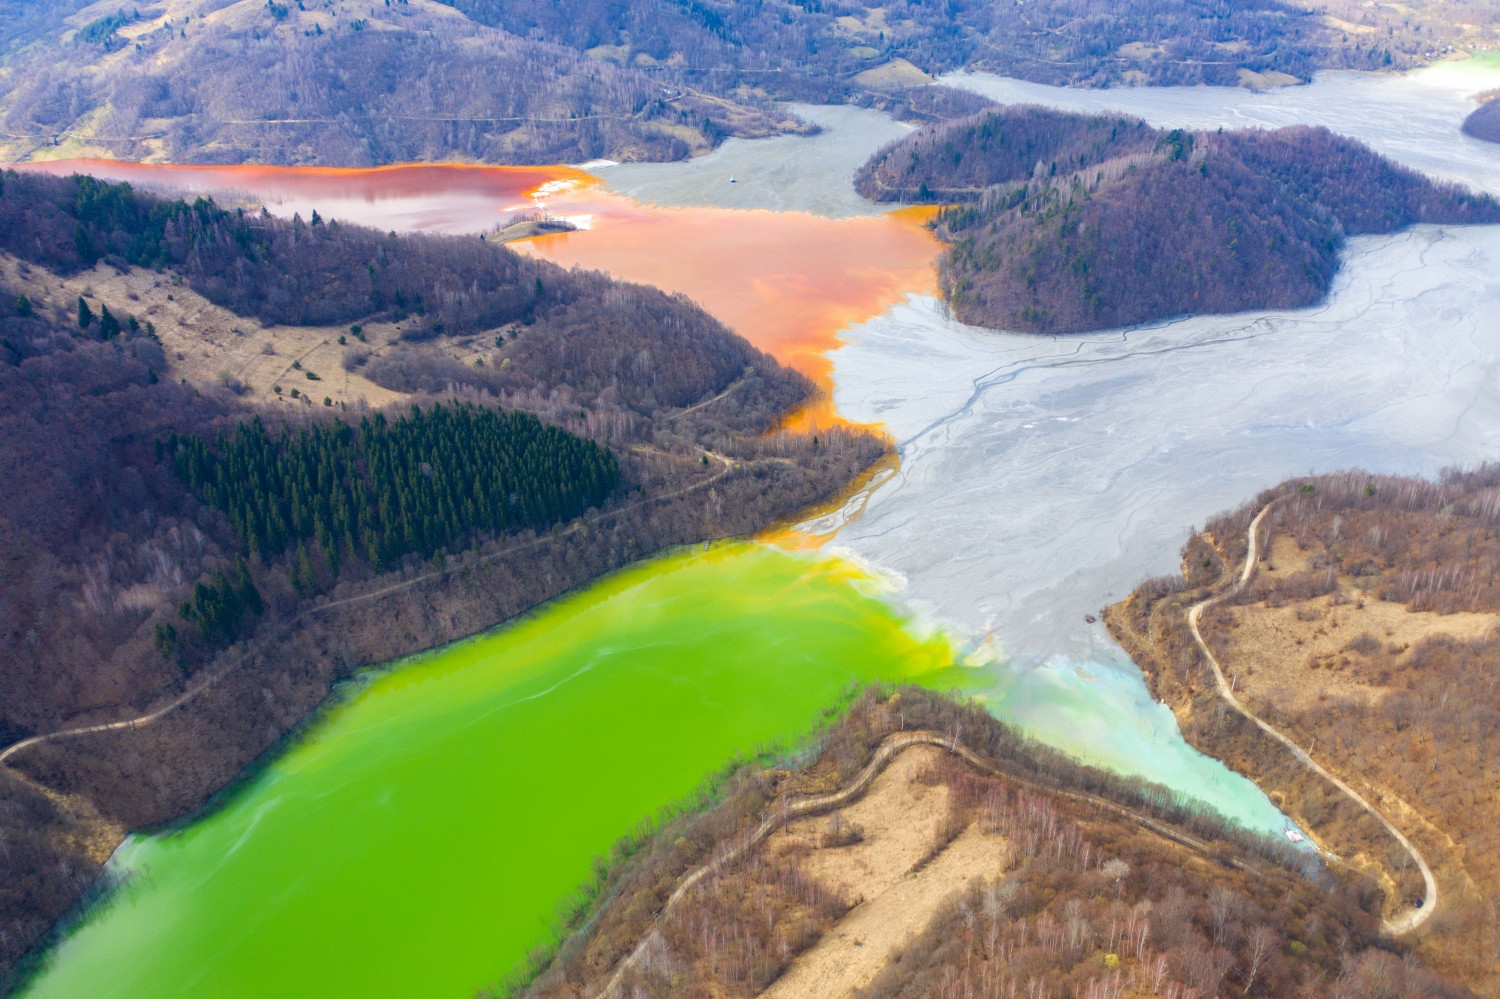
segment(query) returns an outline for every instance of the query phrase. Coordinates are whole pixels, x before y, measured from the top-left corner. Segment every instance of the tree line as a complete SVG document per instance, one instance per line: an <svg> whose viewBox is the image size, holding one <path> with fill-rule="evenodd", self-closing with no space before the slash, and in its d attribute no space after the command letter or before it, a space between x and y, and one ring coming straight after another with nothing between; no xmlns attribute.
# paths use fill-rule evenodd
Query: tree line
<svg viewBox="0 0 1500 999"><path fill-rule="evenodd" d="M869 98L856 74L900 57L933 74L966 66L1049 84L1101 86L1133 79L1152 84L1238 84L1240 69L1281 72L1305 81L1317 66L1332 63L1372 69L1385 65L1388 54L1405 66L1424 39L1389 35L1373 48L1359 46L1306 11L1272 0L1128 0L1049 0L1043 3L994 3L989 0L892 0L867 9L817 2L768 6L758 0L720 0L710 3L657 0L630 4L577 0L554 4L538 0L444 0L476 21L587 51L602 46L622 46L629 60L673 79L708 88L761 87L778 97L811 100Z"/></svg>
<svg viewBox="0 0 1500 999"><path fill-rule="evenodd" d="M1500 881L1500 825L1493 802L1500 801L1500 649L1493 632L1468 638L1447 631L1442 617L1401 625L1401 634L1380 625L1392 605L1417 614L1492 614L1500 609L1499 468L1486 465L1431 480L1354 471L1291 480L1264 491L1248 505L1210 519L1182 551L1189 578L1150 581L1105 614L1112 632L1143 667L1155 695L1178 712L1187 741L1261 783L1286 813L1335 852L1383 876L1393 909L1423 899L1424 881L1407 853L1377 821L1288 756L1287 749L1237 714L1201 708L1213 682L1185 622L1185 607L1239 571L1251 518L1274 501L1260 528L1264 567L1238 595L1204 612L1200 630L1249 708L1358 787L1387 787L1413 810L1390 813L1426 857L1439 881L1440 907L1414 945L1423 960L1488 996L1500 980L1490 955L1500 944L1500 923L1491 900Z"/></svg>
<svg viewBox="0 0 1500 999"><path fill-rule="evenodd" d="M471 335L511 324L518 333L506 370L461 373L448 368L436 386L480 380L493 391L514 392L570 384L587 402L601 395L640 414L686 405L722 389L750 367L767 374L799 398L811 389L805 379L783 368L685 298L640 285L623 284L595 271L569 270L473 238L390 234L336 222L285 220L221 208L208 199L166 199L85 176L59 178L15 171L0 174L0 249L67 275L104 263L117 267L170 268L204 297L237 313L269 324L332 325L381 318L401 322L403 338L415 347L432 338ZM430 358L419 366L444 365Z"/></svg>
<svg viewBox="0 0 1500 999"><path fill-rule="evenodd" d="M125 187L7 173L0 177L0 243L21 286L0 281L0 683L0 743L78 723L139 715L180 694L192 677L211 670L217 681L150 727L33 747L0 772L0 992L24 956L93 884L103 859L94 845L117 842L122 829L166 821L196 809L326 697L330 685L357 669L471 635L662 547L754 532L830 495L887 450L883 439L855 429L768 434L812 387L682 297L526 260L477 240L390 236L352 227L272 222L200 203L165 202ZM552 523L473 530L428 562L415 550L375 567L339 539L336 568L316 539L291 541L281 553L251 553L226 512L200 498L180 474L166 441L229 442L253 414L229 387L183 383L145 320L132 329L126 298L106 302L121 331L105 338L104 302L91 298L82 328L76 299L58 300L40 263L70 275L99 264L125 269L168 261L163 281L192 283L251 310L265 288L296 286L275 308L357 318L368 315L369 254L382 251L405 302L448 308L430 288L458 286L521 306L517 320L483 335L504 335L506 365L468 366L434 352L436 331L408 312L409 341L382 361L376 379L413 395L423 414L438 402L453 419L456 398L508 422L518 408L542 420L541 438L584 439L618 467L619 484L598 512L557 531ZM333 423L301 413L258 411L274 454ZM434 437L400 461L418 474L408 505L446 466L422 452ZM333 293L347 280L356 292L319 304L317 281L302 282L314 247ZM468 526L460 503L472 494L438 502L430 534ZM371 483L368 455L354 459L355 481ZM307 511L321 466L297 492ZM347 425L357 441L362 417L355 408ZM410 413L388 412L388 433ZM732 460L704 462L705 447Z"/></svg>
<svg viewBox="0 0 1500 999"><path fill-rule="evenodd" d="M392 422L380 412L353 425L339 419L271 435L258 417L213 440L173 434L161 446L185 482L201 500L225 513L248 554L277 555L296 545L299 564L308 560L307 544L315 542L335 576L342 560L362 559L377 570L410 553L430 557L478 532L496 532L569 520L600 502L618 486L621 474L613 454L594 442L579 438L523 412L501 412L464 403L415 407Z"/></svg>
<svg viewBox="0 0 1500 999"><path fill-rule="evenodd" d="M129 13L106 15L62 40L63 25L35 16L31 50L14 53L3 83L6 160L52 147L54 138L76 131L122 160L164 153L170 161L355 166L460 158L495 163L581 162L602 157L620 160L676 160L715 146L722 135L771 133L791 123L785 113L725 94L717 100L690 93L665 94L660 82L641 68L616 66L569 48L410 4L353 5L241 4L242 17L209 19L184 12L122 35Z"/></svg>
<svg viewBox="0 0 1500 999"><path fill-rule="evenodd" d="M1125 83L1237 85L1245 72L1308 80L1316 68L1401 69L1421 64L1449 46L1490 47L1500 34L1478 7L1450 0L1415 11L1325 0L1314 11L1275 0L1055 0L1022 4L972 0L892 0L870 8L819 2L767 4L759 0L644 0L640 2L443 0L465 16L440 15L401 2L352 10L328 3L311 7L270 1L244 18L175 17L122 34L124 11L95 19L67 37L64 19L79 0L43 4L11 3L0 23L0 55L9 54L0 158L19 160L73 136L127 160L165 152L173 161L356 165L460 158L517 163L679 159L714 145L725 135L757 136L786 129L790 120L762 98L900 104L902 87L861 81L860 74L899 57L932 74L967 66L1048 84L1101 86Z"/></svg>

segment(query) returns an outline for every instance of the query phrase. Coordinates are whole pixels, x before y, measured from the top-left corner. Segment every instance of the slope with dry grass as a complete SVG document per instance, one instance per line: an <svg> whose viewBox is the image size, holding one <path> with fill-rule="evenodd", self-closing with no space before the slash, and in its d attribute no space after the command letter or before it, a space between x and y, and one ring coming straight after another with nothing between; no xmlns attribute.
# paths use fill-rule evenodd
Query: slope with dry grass
<svg viewBox="0 0 1500 999"><path fill-rule="evenodd" d="M1434 482L1353 474L1294 481L1264 494L1263 559L1245 590L1202 614L1201 631L1243 703L1369 799L1421 850L1436 874L1442 906L1417 935L1418 952L1488 995L1500 987L1500 925L1495 908L1500 794L1500 648L1495 639L1500 607L1493 567L1500 565L1495 496L1500 479L1489 469ZM1210 692L1212 681L1184 632L1183 613L1243 559L1246 510L1215 521L1183 551L1187 584L1153 580L1106 614L1112 630L1148 673L1155 693L1173 707L1190 742L1256 779L1290 815L1334 853L1377 876L1387 894L1386 912L1396 914L1422 897L1421 879L1405 852L1380 827L1290 760L1289 753L1224 708Z"/></svg>
<svg viewBox="0 0 1500 999"><path fill-rule="evenodd" d="M307 714L351 671L478 632L605 572L669 545L753 532L831 494L887 450L884 441L858 430L768 434L812 388L684 299L535 261L477 241L391 236L333 225L245 230L220 242L223 281L199 269L214 253L200 231L194 251L178 258L137 222L193 210L115 187L111 220L52 214L70 180L0 178L7 255L0 255L0 714L0 744L165 711L150 725L33 742L0 764L0 978L88 888L124 829L189 813ZM248 551L230 519L189 490L161 445L173 433L209 439L257 416L274 431L451 399L521 411L610 449L621 468L621 488L572 523L476 533L447 551L380 564L309 543L304 555ZM262 602L230 637L188 636L196 621L181 610L222 574L237 579L241 556ZM352 286L380 274L372 259L392 267L393 310ZM295 255L277 261L276 231ZM77 256L84 243L108 252Z"/></svg>
<svg viewBox="0 0 1500 999"><path fill-rule="evenodd" d="M162 0L126 9L112 2L93 3L58 24L38 25L29 45L6 58L0 80L0 161L98 156L143 161L358 166L414 161L477 161L493 163L581 162L601 157L623 160L673 160L711 149L724 135L769 135L800 127L779 111L681 88L665 88L639 70L610 65L569 49L476 23L449 6L428 0L379 5L330 0L304 4L238 0Z"/></svg>
<svg viewBox="0 0 1500 999"><path fill-rule="evenodd" d="M979 709L918 688L864 691L814 752L785 769L745 766L720 786L717 806L669 818L644 838L621 842L567 922L577 928L555 955L495 991L539 997L649 994L662 997L1047 995L1060 997L1306 995L1352 997L1393 982L1398 994L1465 995L1379 941L1367 887L1357 875L1344 880L1168 799L1149 787L1079 766L1026 741ZM828 792L858 783L898 739L912 743L837 811L797 817L807 803L834 798ZM765 820L774 828L747 851L737 845ZM935 746L899 734L912 729L941 734Z"/></svg>

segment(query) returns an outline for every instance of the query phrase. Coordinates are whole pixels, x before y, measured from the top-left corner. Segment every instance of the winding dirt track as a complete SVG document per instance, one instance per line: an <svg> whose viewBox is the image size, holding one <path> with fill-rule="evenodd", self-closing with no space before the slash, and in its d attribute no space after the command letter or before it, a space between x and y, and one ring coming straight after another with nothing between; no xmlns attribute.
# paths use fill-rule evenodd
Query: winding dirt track
<svg viewBox="0 0 1500 999"><path fill-rule="evenodd" d="M1438 905L1438 891L1435 879L1424 857L1396 826L1354 789L1316 762L1287 736L1248 710L1238 699L1222 668L1204 640L1199 628L1199 618L1206 608L1238 594L1252 579L1258 560L1258 528L1273 504L1268 504L1254 518L1249 527L1246 562L1239 578L1231 587L1194 605L1188 612L1187 622L1194 639L1213 671L1219 695L1231 707L1288 748L1301 763L1324 778L1379 821L1411 857L1421 871L1425 887L1425 897L1422 907L1383 923L1383 929L1392 936L1400 936L1415 930L1432 916Z"/></svg>
<svg viewBox="0 0 1500 999"><path fill-rule="evenodd" d="M1062 796L1103 808L1133 820L1155 834L1201 853L1209 853L1211 845L1153 817L1093 794L1040 783L1000 769L958 741L957 735L920 730L890 734L877 748L868 765L848 785L840 790L793 801L784 797L779 807L766 814L754 830L714 855L710 860L685 874L656 917L657 925L700 880L740 860L776 829L797 818L815 815L843 806L861 795L890 761L906 749L920 745L935 745L948 750L985 774L1010 780L1030 790ZM622 976L640 960L659 933L654 925L620 963L603 988L596 995L596 999L617 999ZM1240 869L1255 872L1255 865L1236 858L1229 861Z"/></svg>
<svg viewBox="0 0 1500 999"><path fill-rule="evenodd" d="M49 741L148 726L185 704L245 663L250 657L245 656L190 685L175 698L145 714L119 721L62 729L25 738L0 750L0 767L12 756L30 747ZM735 464L732 459L711 450L699 448L700 456L715 459L720 469L708 478L665 494L639 500L595 515L590 522L598 523L643 506L671 499L711 486L733 470ZM337 607L376 600L394 594L443 575L447 568L428 572L380 589L322 603L304 610L285 623L292 627L311 616ZM476 559L475 565L509 556L552 540L544 535L522 545L506 547ZM560 533L560 537L579 532L585 522L580 518ZM737 383L707 402L716 401L737 387Z"/></svg>

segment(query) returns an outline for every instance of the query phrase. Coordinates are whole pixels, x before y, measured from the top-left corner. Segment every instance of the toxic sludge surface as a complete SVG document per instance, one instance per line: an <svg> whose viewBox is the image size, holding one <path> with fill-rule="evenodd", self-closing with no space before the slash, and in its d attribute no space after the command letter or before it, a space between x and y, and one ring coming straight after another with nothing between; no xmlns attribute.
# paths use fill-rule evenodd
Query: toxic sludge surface
<svg viewBox="0 0 1500 999"><path fill-rule="evenodd" d="M471 996L546 939L558 903L588 877L590 861L641 819L693 790L705 775L736 754L805 732L851 683L877 679L943 682L953 653L941 637L919 637L877 592L879 581L836 558L790 554L755 543L657 558L612 576L505 629L376 671L325 712L306 734L212 813L178 831L130 838L111 864L130 881L50 955L50 966L21 994L32 997Z"/></svg>
<svg viewBox="0 0 1500 999"><path fill-rule="evenodd" d="M1254 786L1191 750L1108 635L1082 619L1147 575L1171 570L1187 528L1290 474L1347 467L1422 472L1493 457L1500 442L1500 230L1436 228L1353 241L1329 302L1301 312L1182 319L1139 329L1052 340L955 325L930 295L933 245L915 217L861 208L830 165L861 160L898 131L859 114L831 114L801 161L734 145L696 164L602 168L609 186L559 167L492 193L458 194L462 214L444 208L446 176L412 196L340 196L338 185L277 195L272 210L348 218L384 227L480 232L538 200L589 229L534 242L531 251L687 292L781 358L831 382L841 416L890 428L901 459L804 531L898 576L902 601L989 657L956 675L1003 717L1076 754L1164 782L1257 829L1278 829L1284 820ZM210 817L175 835L131 840L119 861L140 876L63 946L31 995L396 993L469 994L544 934L554 903L587 873L587 857L738 749L801 729L851 679L910 677L945 686L955 681L945 643L919 638L845 566L750 547L651 563L600 584L513 628L382 675ZM1210 89L1074 92L989 80L993 92L1061 106L1120 108L1165 125L1320 122L1348 131L1376 121L1375 147L1418 168L1500 191L1500 151L1458 134L1467 92L1495 84L1481 79L1322 77L1314 85L1267 96ZM620 191L667 206L724 204L789 213L643 205ZM847 345L822 359L841 326Z"/></svg>

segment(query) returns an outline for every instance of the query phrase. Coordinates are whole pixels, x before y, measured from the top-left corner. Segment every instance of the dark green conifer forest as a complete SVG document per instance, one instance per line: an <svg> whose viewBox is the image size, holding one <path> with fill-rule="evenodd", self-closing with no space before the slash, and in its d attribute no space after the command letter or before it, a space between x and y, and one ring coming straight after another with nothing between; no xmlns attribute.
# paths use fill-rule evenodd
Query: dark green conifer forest
<svg viewBox="0 0 1500 999"><path fill-rule="evenodd" d="M271 555L298 548L298 564L307 561L307 544L315 541L333 575L348 558L360 558L379 569L412 552L429 557L475 533L538 526L571 519L608 496L620 482L617 461L607 449L520 412L503 412L462 403L418 408L392 422L380 413L355 425L339 420L271 435L257 417L213 441L173 434L165 444L181 477L202 501L226 513L247 552Z"/></svg>

